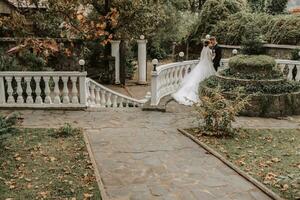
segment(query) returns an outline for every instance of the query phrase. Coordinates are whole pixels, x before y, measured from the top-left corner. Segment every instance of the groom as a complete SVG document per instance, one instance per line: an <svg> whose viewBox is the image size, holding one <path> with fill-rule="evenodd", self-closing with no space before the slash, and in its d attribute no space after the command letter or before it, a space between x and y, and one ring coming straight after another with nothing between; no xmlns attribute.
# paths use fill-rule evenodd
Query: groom
<svg viewBox="0 0 300 200"><path fill-rule="evenodd" d="M218 71L219 66L220 68L220 63L222 56L222 51L220 46L218 45L216 37L210 37L211 45L212 43L213 58L213 62L215 70Z"/></svg>

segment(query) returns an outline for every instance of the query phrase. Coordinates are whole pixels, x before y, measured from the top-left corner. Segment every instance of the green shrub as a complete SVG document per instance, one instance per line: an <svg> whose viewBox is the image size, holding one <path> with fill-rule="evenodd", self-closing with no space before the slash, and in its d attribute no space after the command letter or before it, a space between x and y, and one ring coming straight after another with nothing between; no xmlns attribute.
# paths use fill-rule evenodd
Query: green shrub
<svg viewBox="0 0 300 200"><path fill-rule="evenodd" d="M277 44L282 44L299 45L300 43L300 15L294 14L296 15L281 15L271 16L267 22L263 27L262 25L262 32L265 33L264 35L268 43Z"/></svg>
<svg viewBox="0 0 300 200"><path fill-rule="evenodd" d="M248 0L248 2L253 12L263 12L265 8L265 0Z"/></svg>
<svg viewBox="0 0 300 200"><path fill-rule="evenodd" d="M217 37L220 43L224 44L233 45L241 45L243 38L247 38L247 34L255 32L263 36L267 43L276 44L281 44L300 45L300 15L275 15L275 16L264 13L258 13L240 12L235 14L231 15L225 20L220 20L214 27L211 33Z"/></svg>
<svg viewBox="0 0 300 200"><path fill-rule="evenodd" d="M243 38L241 45L242 45L242 49L241 49L243 54L248 55L258 55L265 54L266 50L264 46L265 42L264 43L263 38L256 34L255 35L248 37Z"/></svg>
<svg viewBox="0 0 300 200"><path fill-rule="evenodd" d="M288 0L266 0L266 4L265 9L267 13L275 15L276 14L280 14L284 12L287 6Z"/></svg>
<svg viewBox="0 0 300 200"><path fill-rule="evenodd" d="M300 54L299 56L300 49L298 48L296 49L294 49L291 53L291 59L294 60L300 60Z"/></svg>
<svg viewBox="0 0 300 200"><path fill-rule="evenodd" d="M21 64L20 66L16 58L15 57L4 54L3 53L0 57L0 71L18 71L22 69L22 68Z"/></svg>
<svg viewBox="0 0 300 200"><path fill-rule="evenodd" d="M283 73L279 70L273 69L273 70L266 73L259 72L247 73L237 73L233 71L229 68L221 71L220 73L220 75L235 78L242 79L259 80L277 79L279 79L283 78Z"/></svg>
<svg viewBox="0 0 300 200"><path fill-rule="evenodd" d="M52 136L56 137L57 138L62 138L74 136L79 130L75 128L72 127L69 123L65 123L63 126L58 129L54 130L54 133L53 131Z"/></svg>
<svg viewBox="0 0 300 200"><path fill-rule="evenodd" d="M247 73L252 72L256 73L263 72L271 72L274 67L276 66L276 62L274 58L269 56L261 55L239 55L234 57L232 57L229 61L229 66L231 71L232 69L232 72L238 72Z"/></svg>
<svg viewBox="0 0 300 200"><path fill-rule="evenodd" d="M248 10L247 1L243 0L207 0L204 4L202 8L202 10L199 17L199 21L194 32L194 37L199 41L207 34L211 33L212 30L217 23L221 21L225 20L231 15L235 13L239 12L243 10Z"/></svg>
<svg viewBox="0 0 300 200"><path fill-rule="evenodd" d="M18 114L14 113L13 114L9 115L5 117L5 116L0 115L0 144L3 139L4 139L10 134L16 133L18 129L14 126L17 124L18 120Z"/></svg>
<svg viewBox="0 0 300 200"><path fill-rule="evenodd" d="M232 99L226 99L222 94L221 88L217 87L209 92L200 91L201 93L200 98L201 102L194 107L196 111L200 120L204 119L204 134L214 136L227 136L233 134L232 122L235 121L235 118L241 110L243 110L248 103L249 97L242 94L241 88L238 88L235 90L236 98Z"/></svg>
<svg viewBox="0 0 300 200"><path fill-rule="evenodd" d="M245 93L250 94L260 93L267 94L279 94L296 92L300 91L300 84L299 82L291 81L292 82L287 82L278 84L270 85L271 84L266 85L262 84L249 84L245 86L244 85L244 89ZM226 82L226 84L221 82L215 77L212 77L203 82L203 86L206 87L211 88L215 88L220 87L220 89L224 92L233 92L236 88L241 86L236 82Z"/></svg>
<svg viewBox="0 0 300 200"><path fill-rule="evenodd" d="M46 66L46 60L44 58L40 57L33 53L29 51L25 51L25 52L18 56L18 60L20 65L25 69L22 70L35 71L43 71L43 70Z"/></svg>
<svg viewBox="0 0 300 200"><path fill-rule="evenodd" d="M251 33L255 30L255 31L257 35L261 35L263 34L259 27L261 27L267 23L269 15L262 13L255 13L255 14L243 11L232 15L227 18L226 20L218 22L212 31L212 35L215 35L218 39L220 43L225 44L236 45L240 45L242 42L243 38L247 37L247 35Z"/></svg>

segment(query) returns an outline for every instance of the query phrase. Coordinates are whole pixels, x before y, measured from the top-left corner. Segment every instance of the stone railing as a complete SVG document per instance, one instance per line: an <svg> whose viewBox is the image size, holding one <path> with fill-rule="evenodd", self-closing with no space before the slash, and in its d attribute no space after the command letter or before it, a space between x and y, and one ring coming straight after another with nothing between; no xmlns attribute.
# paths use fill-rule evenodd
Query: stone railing
<svg viewBox="0 0 300 200"><path fill-rule="evenodd" d="M277 66L286 76L288 80L291 80L300 81L300 61L292 60L276 59ZM229 67L228 66L229 59L222 59L221 65L221 69L225 69ZM294 76L293 71L296 72L295 77ZM295 70L297 71L294 71Z"/></svg>
<svg viewBox="0 0 300 200"><path fill-rule="evenodd" d="M155 106L158 105L161 99L162 98L175 92L179 87L183 78L196 66L199 61L197 60L193 60L191 61L187 61L168 64L157 67L156 71L152 71L151 88L151 106Z"/></svg>
<svg viewBox="0 0 300 200"><path fill-rule="evenodd" d="M177 91L185 75L189 73L197 64L200 60L194 60L190 61L187 61L168 64L157 67L156 71L152 71L151 95L151 106L157 106L162 98L173 93ZM278 66L287 76L287 80L293 80L293 69L296 68L297 70L297 74L295 78L296 82L300 80L300 61L282 60L276 60ZM221 70L228 68L228 63L229 59L221 59L221 67L218 69Z"/></svg>
<svg viewBox="0 0 300 200"><path fill-rule="evenodd" d="M94 81L86 77L87 73L85 72L0 72L0 107L5 108L75 108L98 107L141 107L148 99L138 100L113 91Z"/></svg>
<svg viewBox="0 0 300 200"><path fill-rule="evenodd" d="M31 107L41 108L54 107L86 107L85 87L86 73L84 72L0 72L0 107Z"/></svg>
<svg viewBox="0 0 300 200"><path fill-rule="evenodd" d="M149 99L146 98L142 100L138 100L121 94L111 90L108 88L96 82L91 79L87 78L86 84L87 86L87 90L86 94L87 98L87 105L91 107L110 107L114 108L131 107L142 107Z"/></svg>

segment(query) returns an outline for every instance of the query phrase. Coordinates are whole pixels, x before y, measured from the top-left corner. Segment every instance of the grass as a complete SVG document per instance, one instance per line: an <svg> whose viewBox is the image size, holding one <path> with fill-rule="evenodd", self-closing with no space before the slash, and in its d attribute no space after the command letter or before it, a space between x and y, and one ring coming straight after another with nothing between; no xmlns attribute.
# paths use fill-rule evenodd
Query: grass
<svg viewBox="0 0 300 200"><path fill-rule="evenodd" d="M73 199L101 199L99 190L94 173L93 167L87 151L82 132L73 128L72 134L65 137L55 137L59 132L55 130L39 129L25 129L16 134L12 135L4 140L0 149L0 199Z"/></svg>
<svg viewBox="0 0 300 200"><path fill-rule="evenodd" d="M230 161L238 166L247 173L263 183L268 187L281 196L286 199L300 199L300 130L259 130L239 129L233 138L216 138L202 135L198 129L192 129L188 131L200 140L216 150L224 156Z"/></svg>

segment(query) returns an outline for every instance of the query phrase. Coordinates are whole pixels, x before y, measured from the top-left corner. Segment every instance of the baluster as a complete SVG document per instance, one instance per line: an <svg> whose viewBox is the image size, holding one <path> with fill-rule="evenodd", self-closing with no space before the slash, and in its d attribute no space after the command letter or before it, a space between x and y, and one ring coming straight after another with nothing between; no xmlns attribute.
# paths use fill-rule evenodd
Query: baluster
<svg viewBox="0 0 300 200"><path fill-rule="evenodd" d="M179 83L181 84L183 77L183 71L184 67L181 66L179 70Z"/></svg>
<svg viewBox="0 0 300 200"><path fill-rule="evenodd" d="M101 107L106 107L106 91L105 90L101 90Z"/></svg>
<svg viewBox="0 0 300 200"><path fill-rule="evenodd" d="M12 77L5 77L6 80L8 85L7 94L8 92L8 98L7 103L11 104L16 102L15 101L15 100L13 96L12 80Z"/></svg>
<svg viewBox="0 0 300 200"><path fill-rule="evenodd" d="M15 77L15 79L17 83L17 95L18 93L17 102L19 104L23 104L24 102L23 93L22 84L21 86L22 78L23 77Z"/></svg>
<svg viewBox="0 0 300 200"><path fill-rule="evenodd" d="M117 101L118 97L119 96L115 95L113 97L113 106L114 108L118 107Z"/></svg>
<svg viewBox="0 0 300 200"><path fill-rule="evenodd" d="M107 96L107 107L111 107L112 104L111 97L112 94L109 92Z"/></svg>
<svg viewBox="0 0 300 200"><path fill-rule="evenodd" d="M41 95L41 89L40 84L41 78L39 75L38 77L34 77L34 80L36 84L36 90L35 88L36 98L35 103L38 104L42 104L43 102Z"/></svg>
<svg viewBox="0 0 300 200"><path fill-rule="evenodd" d="M169 90L170 74L170 70L168 70L170 69L166 70L166 80L165 87L163 91L163 95L164 94Z"/></svg>
<svg viewBox="0 0 300 200"><path fill-rule="evenodd" d="M87 104L90 105L91 104L90 95L90 82L87 82L86 85L86 92Z"/></svg>
<svg viewBox="0 0 300 200"><path fill-rule="evenodd" d="M91 105L95 105L95 84L92 83L90 86L90 95Z"/></svg>
<svg viewBox="0 0 300 200"><path fill-rule="evenodd" d="M54 96L55 94L54 100L54 104L60 104L61 102L60 96L59 83L59 77L53 77L54 85L55 83L54 90Z"/></svg>
<svg viewBox="0 0 300 200"><path fill-rule="evenodd" d="M289 64L288 67L288 71L289 69L287 79L290 80L294 79L293 78L293 71L294 65L293 64Z"/></svg>
<svg viewBox="0 0 300 200"><path fill-rule="evenodd" d="M171 73L171 69L170 68L167 72L168 76L168 80L167 78L168 81L167 84L167 88L166 92L168 92L170 89L170 87L172 79Z"/></svg>
<svg viewBox="0 0 300 200"><path fill-rule="evenodd" d="M96 89L96 104L100 106L101 106L101 102L100 93L100 89L98 86Z"/></svg>
<svg viewBox="0 0 300 200"><path fill-rule="evenodd" d="M51 104L52 102L50 95L51 91L50 90L49 83L50 77L48 76L44 76L43 79L45 83L45 96L46 94L45 99L45 104Z"/></svg>
<svg viewBox="0 0 300 200"><path fill-rule="evenodd" d="M77 77L71 77L70 80L71 78L72 86L72 104L78 104L79 102L78 96L77 81Z"/></svg>
<svg viewBox="0 0 300 200"><path fill-rule="evenodd" d="M125 107L128 108L129 106L129 100L127 98Z"/></svg>
<svg viewBox="0 0 300 200"><path fill-rule="evenodd" d="M64 76L62 77L63 85L63 102L64 104L68 104L70 103L69 92L68 87L68 83L69 77Z"/></svg>
<svg viewBox="0 0 300 200"><path fill-rule="evenodd" d="M173 82L173 88L172 86L173 90L175 90L177 89L178 75L177 77L178 73L177 75L177 69L180 67L176 66L178 67L175 67L173 71L174 71Z"/></svg>
<svg viewBox="0 0 300 200"><path fill-rule="evenodd" d="M298 64L297 66L296 64L297 73L295 79L297 81L299 81L300 79L300 64Z"/></svg>
<svg viewBox="0 0 300 200"><path fill-rule="evenodd" d="M121 108L125 107L123 105L124 102L124 98L121 97L120 100L119 107Z"/></svg>
<svg viewBox="0 0 300 200"><path fill-rule="evenodd" d="M24 79L26 83L26 90L27 96L26 103L29 104L33 104L32 90L31 87L30 82L31 84L32 77L25 77Z"/></svg>

